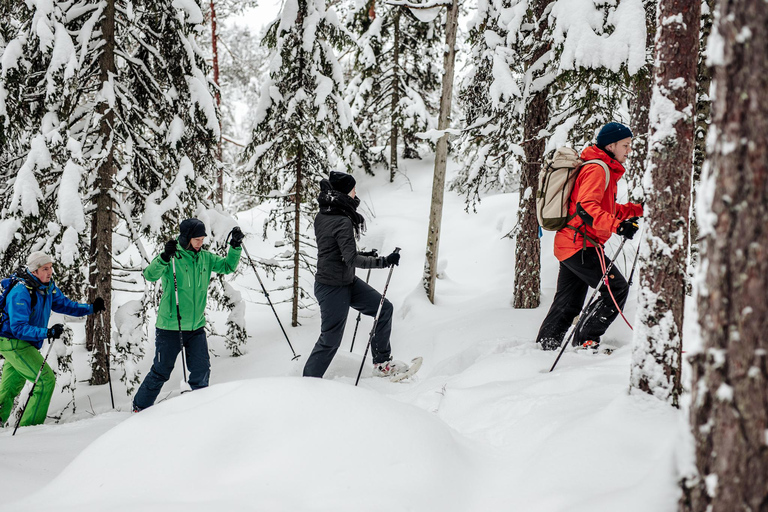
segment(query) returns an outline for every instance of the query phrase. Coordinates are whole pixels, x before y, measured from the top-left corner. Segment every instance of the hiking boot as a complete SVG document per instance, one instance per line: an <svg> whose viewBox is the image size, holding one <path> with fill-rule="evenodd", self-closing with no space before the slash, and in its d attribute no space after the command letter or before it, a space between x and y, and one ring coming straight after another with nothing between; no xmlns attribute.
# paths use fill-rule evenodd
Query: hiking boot
<svg viewBox="0 0 768 512"><path fill-rule="evenodd" d="M559 349L561 342L559 342L555 339L551 338L543 338L538 341L543 351L553 351Z"/></svg>
<svg viewBox="0 0 768 512"><path fill-rule="evenodd" d="M380 377L390 377L407 371L409 367L405 362L391 359L374 365L373 372L373 376Z"/></svg>
<svg viewBox="0 0 768 512"><path fill-rule="evenodd" d="M583 339L575 337L572 342L572 347L582 348L586 349L587 348L593 349L597 349L601 341L600 337L596 337L592 339Z"/></svg>

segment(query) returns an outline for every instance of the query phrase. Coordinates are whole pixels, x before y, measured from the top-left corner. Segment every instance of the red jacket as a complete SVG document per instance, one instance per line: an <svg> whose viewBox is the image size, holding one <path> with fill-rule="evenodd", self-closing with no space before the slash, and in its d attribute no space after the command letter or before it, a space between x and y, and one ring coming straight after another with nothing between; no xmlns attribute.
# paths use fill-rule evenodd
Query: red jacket
<svg viewBox="0 0 768 512"><path fill-rule="evenodd" d="M554 244L554 254L559 261L565 260L584 248L584 238L582 234L586 231L588 237L586 246L594 246L589 237L603 245L615 232L621 221L632 217L644 215L642 205L630 203L624 204L616 204L617 182L623 175L625 170L621 163L612 158L605 152L595 146L589 146L580 154L583 161L599 159L607 163L610 171L610 177L607 189L605 185L606 173L600 164L587 164L579 171L569 202L569 215L575 215L578 202L593 219L592 226L589 226L577 215L568 223L579 231L566 227L556 232Z"/></svg>

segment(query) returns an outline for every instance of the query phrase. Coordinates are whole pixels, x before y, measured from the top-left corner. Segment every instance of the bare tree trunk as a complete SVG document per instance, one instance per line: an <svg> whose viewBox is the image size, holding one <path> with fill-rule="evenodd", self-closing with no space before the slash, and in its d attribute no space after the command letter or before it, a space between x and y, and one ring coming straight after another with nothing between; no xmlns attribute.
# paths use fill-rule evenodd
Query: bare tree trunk
<svg viewBox="0 0 768 512"><path fill-rule="evenodd" d="M699 479L688 486L679 509L704 512L767 511L768 507L768 303L766 296L768 284L768 9L764 0L742 0L738 2L718 0L715 32L720 39L714 55L714 77L716 93L713 105L713 129L716 134L702 183L708 183L706 202L711 205L710 214L700 220L705 236L702 249L702 263L697 292L702 345L692 359L693 373L691 409L691 425L696 447L695 456Z"/></svg>
<svg viewBox="0 0 768 512"><path fill-rule="evenodd" d="M214 83L216 86L216 101L219 108L221 107L221 98L219 74L218 47L217 19L214 0L210 0L212 38L212 50L213 72ZM223 205L223 177L224 171L222 163L222 145L221 118L219 119L220 129L220 136L217 145L217 178L216 201L218 204Z"/></svg>
<svg viewBox="0 0 768 512"><path fill-rule="evenodd" d="M107 383L109 376L107 369L111 329L112 251L112 234L114 219L110 192L113 188L114 162L113 127L115 114L104 100L98 107L98 111L101 116L99 134L101 149L104 155L97 171L97 191L94 197L95 210L92 219L92 233L90 249L89 288L89 300L91 304L98 296L104 299L106 310L100 314L88 316L86 324L87 349L93 353L91 384L98 385ZM114 53L115 45L115 0L107 0L101 26L101 31L104 44L99 61L101 83L107 83L116 73Z"/></svg>
<svg viewBox="0 0 768 512"><path fill-rule="evenodd" d="M547 126L549 118L548 100L549 86L540 91L532 91L531 98L526 106L524 132L525 163L521 169L520 193L515 253L514 308L526 309L535 308L540 305L540 267L541 246L539 236L539 226L535 206L540 165L544 158L545 141L539 133ZM532 6L534 19L537 26L536 40L541 42L547 21L544 12L549 2L542 0L537 0ZM532 66L550 49L548 45L538 44L526 65L526 70L531 70Z"/></svg>
<svg viewBox="0 0 768 512"><path fill-rule="evenodd" d="M302 175L303 155L300 147L297 157L297 168L296 175L294 215L294 247L293 290L292 313L292 326L295 327L299 325L298 320L298 314L300 295L300 284L299 279L300 261L300 242L301 204L302 201L301 192L303 176Z"/></svg>
<svg viewBox="0 0 768 512"><path fill-rule="evenodd" d="M645 195L646 230L642 244L646 246L640 257L640 298L634 339L631 387L644 391L677 406L681 390L680 377L683 317L687 280L688 237L694 128L694 118L700 10L700 3L687 0L664 0L659 3L657 20L658 34L655 52L654 89L651 110L651 131L649 169L651 184Z"/></svg>
<svg viewBox="0 0 768 512"><path fill-rule="evenodd" d="M627 171L624 177L628 184L629 198L630 202L639 202L643 200L642 193L642 181L648 159L649 123L649 115L652 93L653 55L654 41L656 33L656 16L657 4L656 0L645 0L644 4L646 15L646 51L650 53L650 60L646 66L636 74L633 80L634 98L630 106L630 126L634 135L632 142L632 153Z"/></svg>
<svg viewBox="0 0 768 512"><path fill-rule="evenodd" d="M445 177L447 162L447 135L444 134L437 142L436 151L428 236L425 265L423 279L423 284L430 302L434 303L436 277L445 183ZM442 79L442 91L438 124L438 130L444 130L449 127L454 76L455 48L458 19L458 0L454 0L447 14L446 21L446 50L444 54L444 73Z"/></svg>
<svg viewBox="0 0 768 512"><path fill-rule="evenodd" d="M399 93L400 67L399 63L400 57L400 20L401 8L395 7L393 23L394 42L393 53L393 87L391 103L391 121L390 144L390 182L393 182L398 169L398 153L397 149L398 143L398 130L400 121L399 106L400 97Z"/></svg>

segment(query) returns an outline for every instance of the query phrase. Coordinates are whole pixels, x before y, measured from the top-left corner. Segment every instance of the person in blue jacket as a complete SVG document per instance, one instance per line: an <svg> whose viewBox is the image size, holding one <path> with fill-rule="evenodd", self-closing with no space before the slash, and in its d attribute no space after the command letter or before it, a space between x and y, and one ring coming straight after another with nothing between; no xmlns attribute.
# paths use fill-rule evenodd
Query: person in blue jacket
<svg viewBox="0 0 768 512"><path fill-rule="evenodd" d="M51 311L71 316L80 317L103 311L105 307L104 300L99 297L91 304L76 303L63 295L52 278L53 262L50 256L40 250L29 254L26 268L15 283L11 277L2 281L3 288L10 286L2 312L2 323L0 327L0 353L5 359L0 380L0 426L8 420L14 401L21 391L26 381L34 382L44 360L40 350L46 338L57 339L62 335L64 327L61 323L48 328ZM20 424L22 426L42 424L45 420L55 384L55 374L46 362Z"/></svg>

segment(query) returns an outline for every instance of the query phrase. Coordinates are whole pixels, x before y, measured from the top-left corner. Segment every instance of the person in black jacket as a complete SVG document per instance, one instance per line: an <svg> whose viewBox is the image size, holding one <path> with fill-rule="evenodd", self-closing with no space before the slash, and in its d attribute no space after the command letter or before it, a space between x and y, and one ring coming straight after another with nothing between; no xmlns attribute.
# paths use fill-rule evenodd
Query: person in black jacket
<svg viewBox="0 0 768 512"><path fill-rule="evenodd" d="M385 257L378 257L374 251L367 253L357 252L356 241L365 227L364 218L356 211L361 201L356 197L354 178L348 174L332 171L329 178L321 181L321 191L318 198L320 208L314 224L318 250L317 271L315 275L314 291L321 310L321 334L304 367L303 376L322 378L340 345L350 306L368 316L375 316L382 296L369 285L355 276L355 268L384 268L399 264L400 255L395 252ZM385 377L407 370L407 364L391 359L390 337L393 308L391 303L385 298L371 346L374 366L373 375Z"/></svg>

